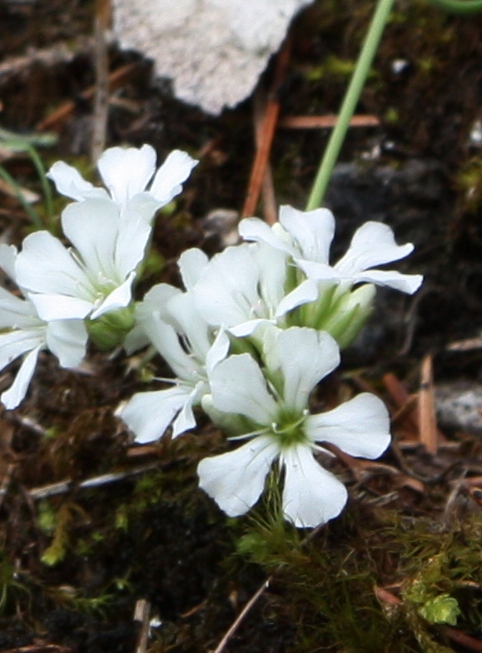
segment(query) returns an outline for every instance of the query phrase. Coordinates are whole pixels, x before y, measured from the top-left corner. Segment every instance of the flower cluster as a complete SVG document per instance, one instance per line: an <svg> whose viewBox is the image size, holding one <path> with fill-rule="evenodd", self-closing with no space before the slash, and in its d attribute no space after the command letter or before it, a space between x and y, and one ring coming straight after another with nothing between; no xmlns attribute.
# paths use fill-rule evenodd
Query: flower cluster
<svg viewBox="0 0 482 653"><path fill-rule="evenodd" d="M111 344L122 339L133 326L133 287L140 266L146 255L155 212L178 194L196 162L184 152L173 151L156 173L154 148L144 145L141 149L115 147L105 151L98 163L98 169L107 189L97 188L82 178L76 169L62 162L54 164L48 174L61 194L75 200L64 209L60 220L63 234L73 247L68 247L48 231L38 231L25 238L20 253L12 246L0 245L0 266L17 285L24 299L1 288L0 301L0 370L18 357L26 355L12 387L1 395L1 400L7 408L14 409L23 399L34 371L39 351L46 348L56 355L62 367L77 367L84 358L89 334Z"/></svg>
<svg viewBox="0 0 482 653"><path fill-rule="evenodd" d="M193 407L199 405L234 441L247 440L235 450L205 459L198 466L199 484L230 517L246 513L260 498L268 471L277 467L283 474L282 510L285 518L300 527L313 527L338 515L347 500L346 488L314 459L317 452L328 452L323 443L334 445L351 455L376 458L387 448L390 439L387 409L378 398L365 392L331 411L311 415L310 396L317 383L339 365L341 348L353 340L371 313L376 283L412 293L421 285L422 276L379 270L376 266L404 257L412 251L412 245L396 246L392 230L385 225L369 221L356 232L348 252L334 267L329 264L329 251L334 232L334 216L326 209L305 213L286 206L281 209L280 222L272 227L255 218L242 220L238 232L247 242L226 249L209 260L200 249L190 249L181 256L179 264L185 292L164 284L154 287L137 307L136 327L126 341L130 352L150 341L176 374L172 388L137 394L117 411L141 443L160 438L171 423L173 438L196 425Z"/></svg>
<svg viewBox="0 0 482 653"><path fill-rule="evenodd" d="M203 459L198 466L199 484L230 517L244 514L258 501L271 470L282 480L282 514L297 527L313 527L337 516L348 500L344 485L316 460L319 453L331 454L333 447L355 456L375 458L383 453L390 441L388 412L380 399L365 392L333 409L313 414L310 407L314 387L340 364L340 351L354 339L372 311L377 284L413 294L421 284L422 276L377 269L381 265L406 257L413 249L412 244L397 245L391 228L378 222L367 222L357 230L345 255L335 265L330 263L330 250L335 228L334 216L326 208L304 213L288 206L281 207L279 222L271 227L255 217L240 221L239 233L244 242L230 247L210 259L199 248L188 249L178 260L184 290L162 283L151 288L140 303L133 300L133 288L150 241L154 213L178 194L196 162L183 152L173 151L156 173L154 150L146 145L139 149L110 148L100 159L98 167L106 188L96 188L63 162L53 165L49 174L59 192L74 200L61 214L62 229L72 248L44 230L27 236L19 254L14 247L0 245L0 265L21 290L24 300L2 289L0 293L0 370L17 357L25 356L13 386L0 397L7 408L14 408L24 397L40 350L48 349L58 357L61 367L74 367L83 360L89 335L98 346L122 345L129 354L151 345L173 369L173 379L159 379L169 387L138 393L119 407L117 413L141 444L159 439L170 427L173 438L196 426L195 407L201 407L232 441L243 441L235 449Z"/></svg>

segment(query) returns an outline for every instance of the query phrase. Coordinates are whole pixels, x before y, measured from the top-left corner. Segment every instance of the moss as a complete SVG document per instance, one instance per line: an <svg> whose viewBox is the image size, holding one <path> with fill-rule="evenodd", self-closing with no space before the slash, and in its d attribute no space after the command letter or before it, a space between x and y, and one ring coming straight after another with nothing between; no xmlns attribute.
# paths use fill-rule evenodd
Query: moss
<svg viewBox="0 0 482 653"><path fill-rule="evenodd" d="M359 511L353 505L340 519L325 526L315 538L304 543L296 530L279 520L259 517L249 521L249 525L238 541L238 553L264 568L267 575L273 574L277 594L283 596L283 608L289 612L289 622L298 624L296 651L313 651L323 646L346 652L428 652L441 653L448 650L443 624L457 625L477 638L481 631L480 604L482 597L482 515L474 514L445 526L431 519L404 518L394 511ZM393 594L395 606L377 599L376 587L385 587Z"/></svg>

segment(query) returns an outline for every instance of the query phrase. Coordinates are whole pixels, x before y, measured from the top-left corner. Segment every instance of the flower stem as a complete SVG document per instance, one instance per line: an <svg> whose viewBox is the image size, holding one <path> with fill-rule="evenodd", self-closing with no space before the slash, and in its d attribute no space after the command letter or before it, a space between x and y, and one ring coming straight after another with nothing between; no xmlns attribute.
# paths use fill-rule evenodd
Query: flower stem
<svg viewBox="0 0 482 653"><path fill-rule="evenodd" d="M450 13L470 15L475 13L482 12L482 0L428 0L434 5Z"/></svg>
<svg viewBox="0 0 482 653"><path fill-rule="evenodd" d="M350 120L354 112L380 41L382 34L395 0L378 0L376 9L347 91L340 109L336 125L332 133L317 174L307 206L306 210L316 209L321 204L349 125ZM451 0L437 0L446 2Z"/></svg>

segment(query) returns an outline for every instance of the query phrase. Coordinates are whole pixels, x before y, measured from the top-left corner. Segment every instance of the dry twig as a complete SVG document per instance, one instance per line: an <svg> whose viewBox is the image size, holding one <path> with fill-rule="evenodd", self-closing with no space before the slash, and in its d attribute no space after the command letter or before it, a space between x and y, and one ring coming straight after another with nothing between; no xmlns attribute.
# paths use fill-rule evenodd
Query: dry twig
<svg viewBox="0 0 482 653"><path fill-rule="evenodd" d="M280 103L278 97L278 92L281 84L284 78L290 55L290 45L289 40L286 40L278 55L276 70L267 102L265 114L262 127L260 130L261 140L257 149L255 158L248 187L246 199L242 212L241 217L247 217L254 214L260 193L270 152L280 108Z"/></svg>

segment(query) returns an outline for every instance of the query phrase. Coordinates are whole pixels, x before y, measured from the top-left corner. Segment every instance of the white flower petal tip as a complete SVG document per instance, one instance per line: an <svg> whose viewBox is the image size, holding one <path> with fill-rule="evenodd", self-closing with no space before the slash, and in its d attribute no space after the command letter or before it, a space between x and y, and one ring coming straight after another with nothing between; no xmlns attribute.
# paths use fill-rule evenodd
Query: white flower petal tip
<svg viewBox="0 0 482 653"><path fill-rule="evenodd" d="M375 459L382 455L389 445L391 440L389 415L385 404L377 397L370 393L362 393L329 412L308 416L306 430L311 441L320 443L325 442L333 444L349 455L371 459Z"/></svg>
<svg viewBox="0 0 482 653"><path fill-rule="evenodd" d="M276 444L269 438L260 436L250 441L233 451L204 459L198 465L199 486L209 495L228 516L233 517L245 514L258 500L263 490L266 477L273 461L278 453Z"/></svg>
<svg viewBox="0 0 482 653"><path fill-rule="evenodd" d="M0 398L2 402L7 410L12 410L18 407L25 397L35 369L41 347L37 347L29 352L25 357L18 371L15 379L13 383L7 391L3 392Z"/></svg>
<svg viewBox="0 0 482 653"><path fill-rule="evenodd" d="M143 444L158 440L165 432L174 419L189 400L189 393L178 386L164 390L147 392L135 394L128 402L120 406L115 414L122 419L135 436L135 442Z"/></svg>
<svg viewBox="0 0 482 653"><path fill-rule="evenodd" d="M299 528L313 528L326 522L338 516L345 506L348 495L346 488L335 476L320 466L314 458L310 449L303 445L287 449L282 455L285 471L285 479L282 500L284 517Z"/></svg>
<svg viewBox="0 0 482 653"><path fill-rule="evenodd" d="M156 151L149 145L144 145L140 148L130 147L115 147L105 150L98 161L98 169L103 181L109 192L102 188L97 188L85 180L76 169L61 161L54 164L46 175L55 183L58 192L78 202L90 199L110 199L116 204L123 215L131 213L139 215L145 221L149 223L157 210L168 203L182 191L182 184L189 176L193 168L198 162L191 158L187 153L177 150L170 153L161 167L156 171Z"/></svg>

